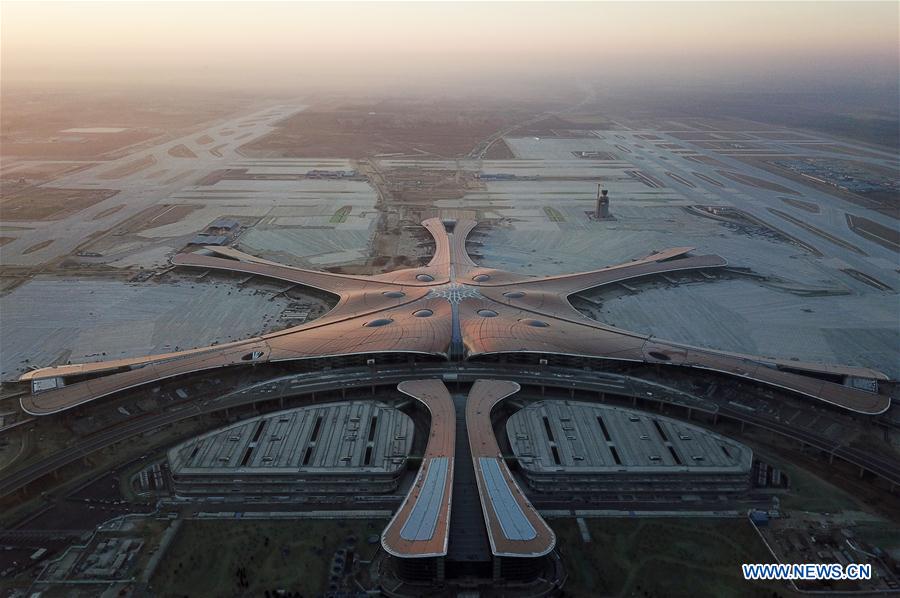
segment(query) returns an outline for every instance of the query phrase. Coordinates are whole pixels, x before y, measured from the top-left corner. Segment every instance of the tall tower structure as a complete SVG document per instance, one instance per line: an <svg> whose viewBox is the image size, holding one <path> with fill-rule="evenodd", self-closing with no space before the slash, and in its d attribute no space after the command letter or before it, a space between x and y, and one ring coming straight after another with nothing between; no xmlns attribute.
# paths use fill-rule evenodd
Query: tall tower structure
<svg viewBox="0 0 900 598"><path fill-rule="evenodd" d="M608 190L604 189L601 189L601 185L598 184L598 189L595 213L595 218L599 220L608 220L612 219L609 209L609 203Z"/></svg>

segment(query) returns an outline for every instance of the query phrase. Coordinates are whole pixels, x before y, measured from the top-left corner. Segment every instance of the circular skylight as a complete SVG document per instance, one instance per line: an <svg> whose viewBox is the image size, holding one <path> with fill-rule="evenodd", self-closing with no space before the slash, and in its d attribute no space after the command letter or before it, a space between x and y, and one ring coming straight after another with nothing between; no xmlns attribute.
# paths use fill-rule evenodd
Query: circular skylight
<svg viewBox="0 0 900 598"><path fill-rule="evenodd" d="M549 327L548 323L544 321L535 319L524 319L519 321L524 324L533 327Z"/></svg>
<svg viewBox="0 0 900 598"><path fill-rule="evenodd" d="M393 320L389 318L381 318L370 321L365 324L366 327L379 327L387 325L393 322Z"/></svg>

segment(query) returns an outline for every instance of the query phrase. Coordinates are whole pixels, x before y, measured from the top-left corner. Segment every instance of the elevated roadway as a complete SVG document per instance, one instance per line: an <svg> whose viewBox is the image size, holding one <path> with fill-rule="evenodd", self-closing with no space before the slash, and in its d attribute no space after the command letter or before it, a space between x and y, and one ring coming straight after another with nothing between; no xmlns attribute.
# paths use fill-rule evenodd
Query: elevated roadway
<svg viewBox="0 0 900 598"><path fill-rule="evenodd" d="M131 420L89 437L76 440L60 451L0 478L0 496L5 496L95 451L157 428L196 416L266 401L273 401L292 396L396 384L412 379L449 377L460 382L471 382L480 378L507 380L523 385L534 385L571 391L575 390L609 394L677 405L696 411L725 416L733 420L764 428L781 435L807 444L850 463L895 485L900 485L900 464L895 459L870 453L759 414L693 395L666 385L618 374L559 367L542 367L506 364L470 364L451 367L445 364L416 364L323 371L286 376L254 384L214 400L205 400L177 410Z"/></svg>

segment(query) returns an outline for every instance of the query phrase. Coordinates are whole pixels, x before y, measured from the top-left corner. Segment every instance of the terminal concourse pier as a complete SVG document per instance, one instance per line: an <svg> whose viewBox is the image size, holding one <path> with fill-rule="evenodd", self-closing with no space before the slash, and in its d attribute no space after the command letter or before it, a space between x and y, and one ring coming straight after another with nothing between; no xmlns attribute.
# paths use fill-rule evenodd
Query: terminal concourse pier
<svg viewBox="0 0 900 598"><path fill-rule="evenodd" d="M421 223L434 239L436 251L427 265L371 276L336 274L285 266L226 247L207 246L202 252L180 253L172 259L173 266L248 273L310 287L339 296L337 304L327 315L309 323L241 341L154 356L39 368L21 375L20 381L30 383L31 393L20 400L24 412L37 416L59 413L127 390L198 372L355 355L374 360L380 355L400 355L453 362L500 359L524 354L602 359L614 363L638 363L697 372L715 372L789 392L862 415L880 415L890 407L890 397L881 384L888 376L869 368L819 364L730 353L679 344L609 326L587 318L570 304L569 296L585 290L673 272L714 270L727 267L727 259L716 255L691 255L692 247L676 247L653 252L633 261L576 274L538 277L481 267L470 259L464 243L478 223L474 220L442 221L433 217Z"/></svg>
<svg viewBox="0 0 900 598"><path fill-rule="evenodd" d="M382 586L390 596L421 595L434 587L490 587L493 591L514 589L536 596L551 594L563 584L564 576L559 557L554 552L557 537L525 495L502 457L493 428L491 414L498 403L520 391L517 383L499 380L476 380L466 395L452 396L442 381L433 379L402 382L398 390L424 404L431 414L429 442L418 474L404 501L381 536L382 546L389 557L382 561Z"/></svg>

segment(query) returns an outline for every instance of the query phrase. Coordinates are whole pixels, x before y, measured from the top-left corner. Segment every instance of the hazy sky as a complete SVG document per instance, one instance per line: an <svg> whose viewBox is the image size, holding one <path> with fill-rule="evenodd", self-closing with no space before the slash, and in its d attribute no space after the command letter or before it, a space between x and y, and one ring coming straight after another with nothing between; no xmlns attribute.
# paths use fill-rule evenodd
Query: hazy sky
<svg viewBox="0 0 900 598"><path fill-rule="evenodd" d="M869 81L896 85L898 65L898 2L786 2L402 3L116 2L100 3L4 2L0 3L2 82L51 82L114 85L185 85L305 90L330 86L423 86L586 78L621 83L739 86Z"/></svg>

